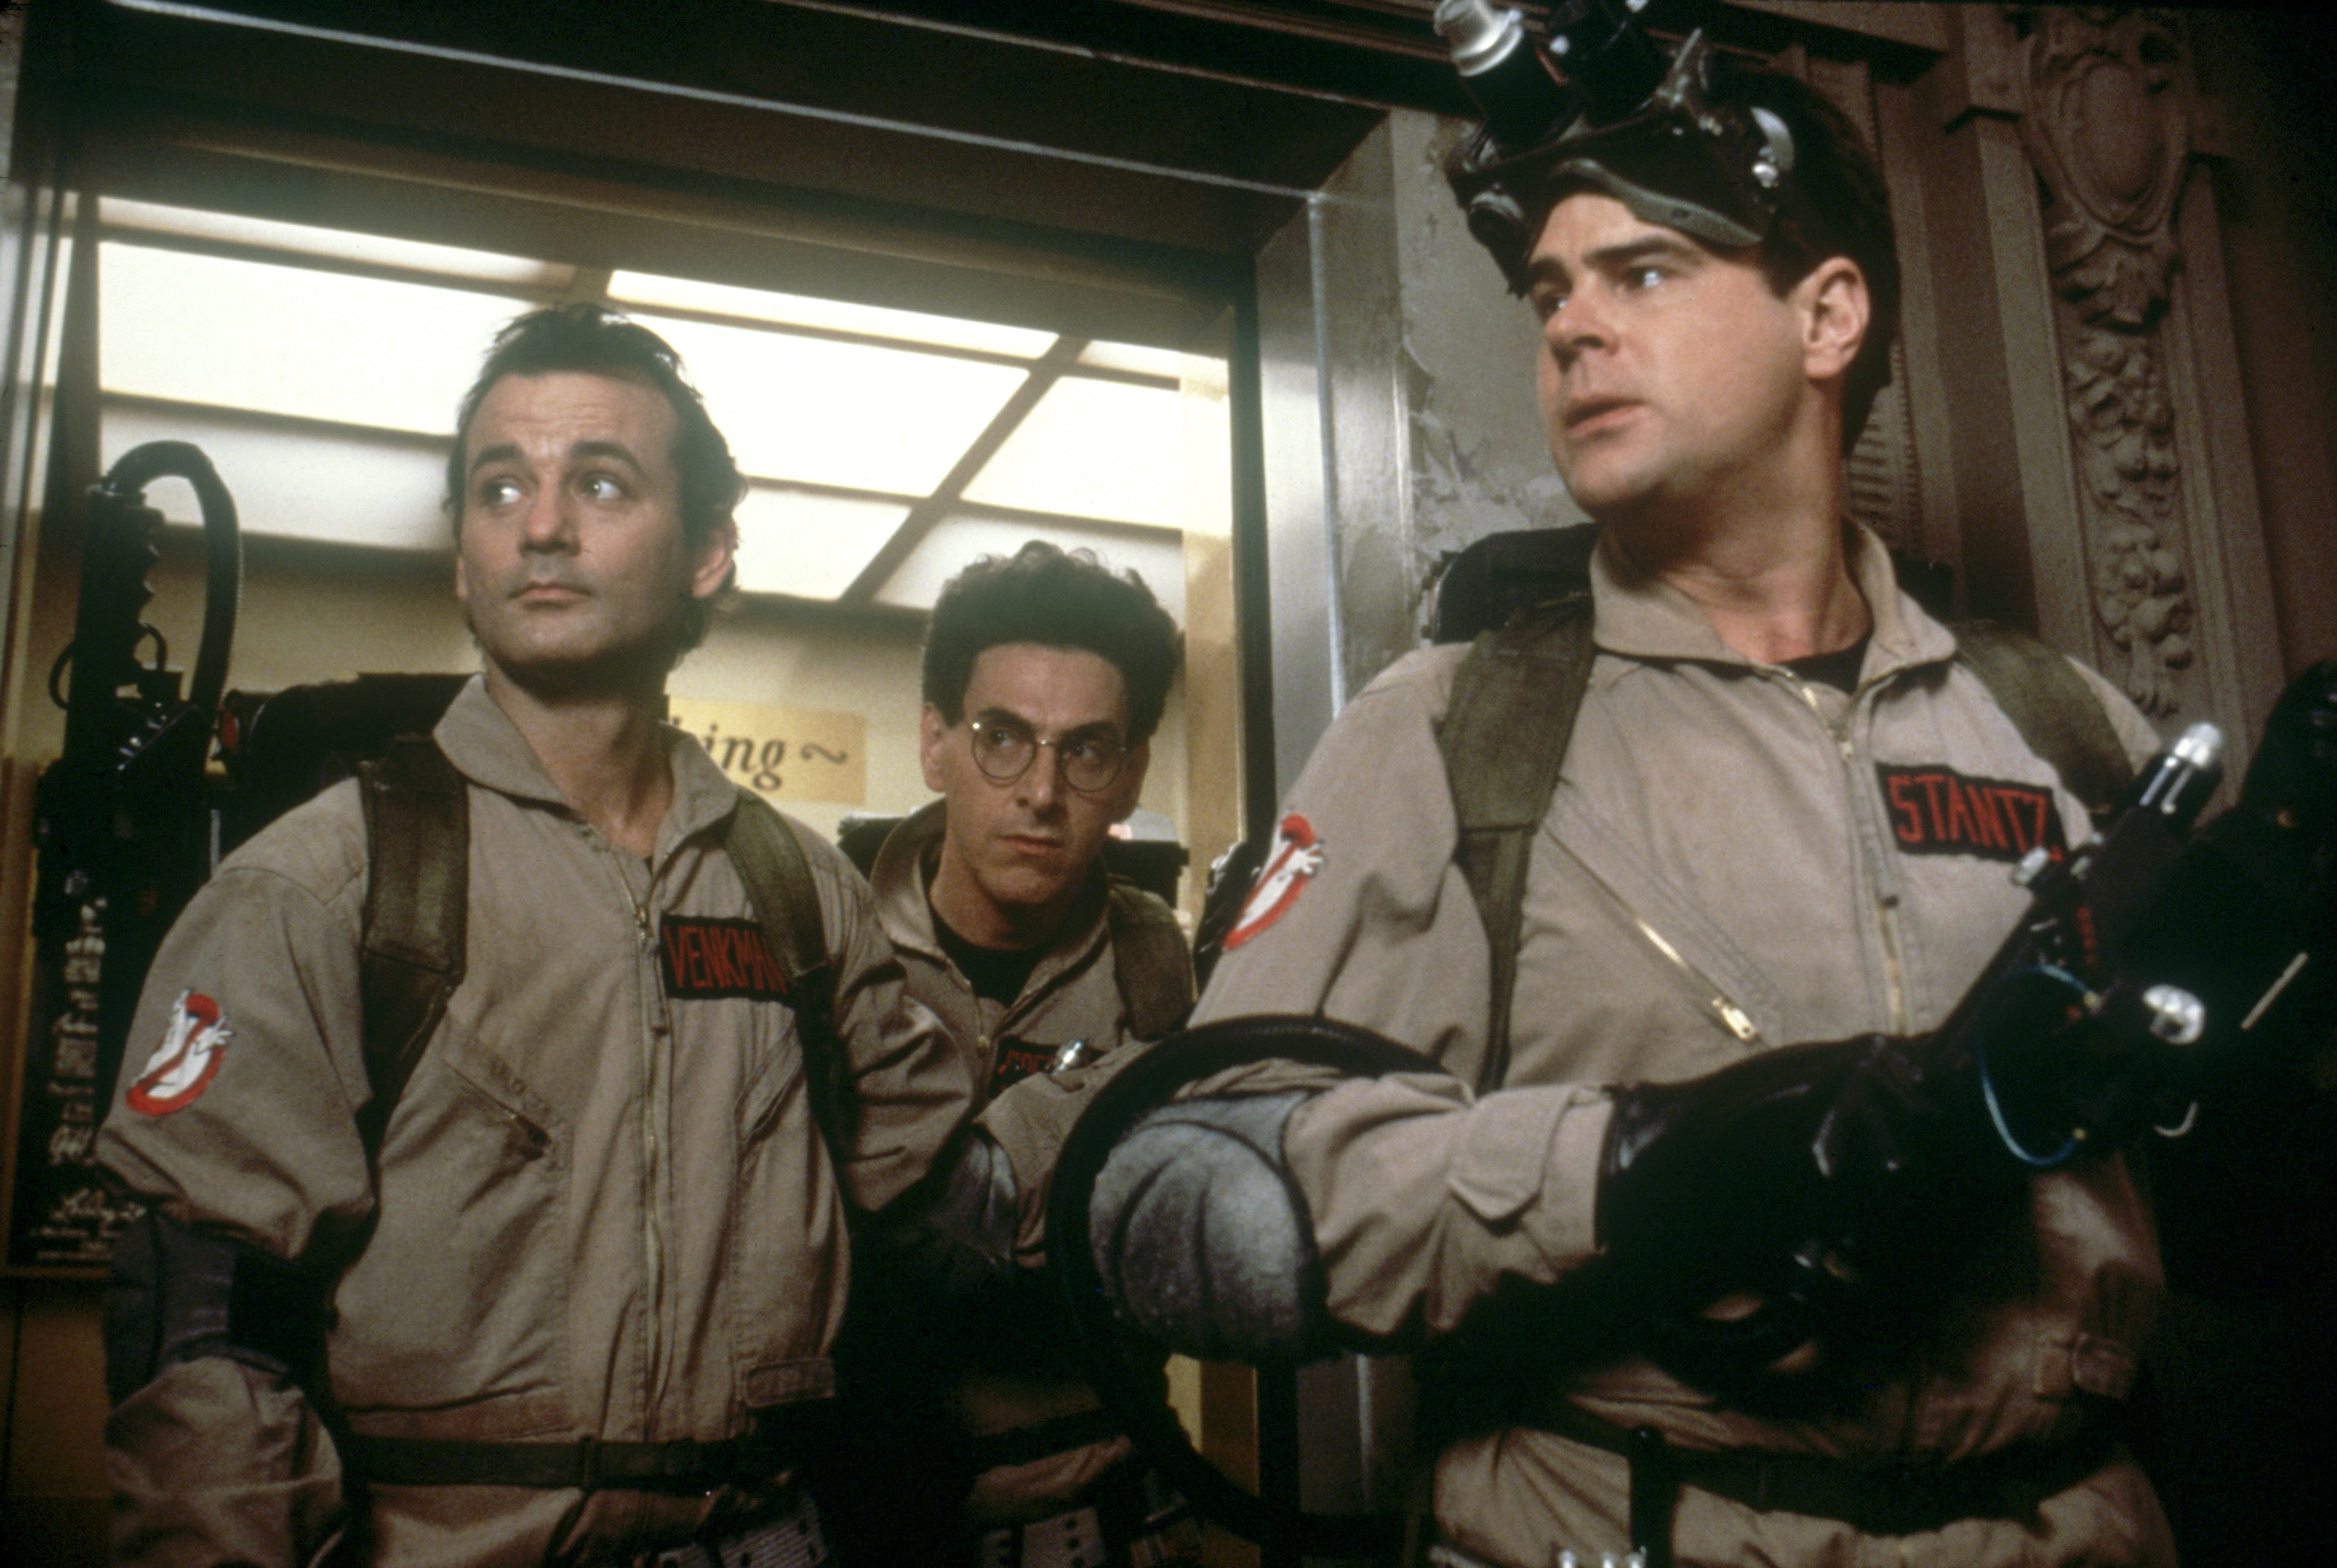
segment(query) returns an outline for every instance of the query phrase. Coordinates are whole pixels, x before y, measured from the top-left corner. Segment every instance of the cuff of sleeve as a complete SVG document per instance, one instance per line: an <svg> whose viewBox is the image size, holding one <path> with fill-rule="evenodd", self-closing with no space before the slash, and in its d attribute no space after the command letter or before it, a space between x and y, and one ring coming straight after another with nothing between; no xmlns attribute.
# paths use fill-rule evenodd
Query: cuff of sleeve
<svg viewBox="0 0 2337 1568"><path fill-rule="evenodd" d="M1471 1109L1450 1168L1449 1187L1455 1199L1488 1227L1517 1226L1551 1262L1567 1267L1595 1250L1595 1207L1599 1158L1612 1106L1606 1095L1586 1086L1511 1090L1494 1093Z"/></svg>

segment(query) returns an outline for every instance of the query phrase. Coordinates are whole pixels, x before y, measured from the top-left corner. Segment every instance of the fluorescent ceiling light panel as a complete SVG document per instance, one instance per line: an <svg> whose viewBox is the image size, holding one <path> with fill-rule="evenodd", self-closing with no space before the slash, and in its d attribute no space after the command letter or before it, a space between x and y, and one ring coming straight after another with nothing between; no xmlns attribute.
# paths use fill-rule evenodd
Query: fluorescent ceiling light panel
<svg viewBox="0 0 2337 1568"><path fill-rule="evenodd" d="M1067 550L1090 548L1110 569L1137 571L1159 602L1181 625L1184 618L1185 583L1182 535L1175 534L1140 534L1127 531L1082 528L1076 521L1057 524L992 519L959 514L947 516L917 544L875 595L878 603L929 611L945 582L982 555L1011 556L1031 539L1043 540Z"/></svg>
<svg viewBox="0 0 2337 1568"><path fill-rule="evenodd" d="M235 500L240 527L246 534L451 554L450 525L440 505L445 479L443 452L436 444L387 437L343 436L274 427L252 419L214 419L182 412L109 406L101 415L101 456L106 467L135 446L161 438L195 442L209 456ZM171 523L193 525L201 520L193 490L181 479L157 480L149 497Z"/></svg>
<svg viewBox="0 0 2337 1568"><path fill-rule="evenodd" d="M609 283L609 298L620 304L676 309L989 353L1035 358L1052 344L1053 333L968 319L697 280L618 271Z"/></svg>
<svg viewBox="0 0 2337 1568"><path fill-rule="evenodd" d="M295 251L303 255L427 272L554 292L565 289L572 279L573 269L565 265L418 241L106 197L101 200L101 217L106 224L161 234Z"/></svg>
<svg viewBox="0 0 2337 1568"><path fill-rule="evenodd" d="M101 384L108 391L440 436L451 434L459 397L474 378L495 330L529 307L523 299L107 241L100 256Z"/></svg>
<svg viewBox="0 0 2337 1568"><path fill-rule="evenodd" d="M757 329L645 316L640 318L675 347L743 470L756 476L915 495L934 491L1027 374L1017 368Z"/></svg>
<svg viewBox="0 0 2337 1568"><path fill-rule="evenodd" d="M964 493L968 500L1022 509L1174 527L1181 526L1183 505L1183 407L1178 390L1067 377L1052 387Z"/></svg>
<svg viewBox="0 0 2337 1568"><path fill-rule="evenodd" d="M832 601L839 596L905 519L909 508L904 504L841 497L758 485L752 487L736 513L739 532L738 557L738 587L746 593L784 593L801 598Z"/></svg>

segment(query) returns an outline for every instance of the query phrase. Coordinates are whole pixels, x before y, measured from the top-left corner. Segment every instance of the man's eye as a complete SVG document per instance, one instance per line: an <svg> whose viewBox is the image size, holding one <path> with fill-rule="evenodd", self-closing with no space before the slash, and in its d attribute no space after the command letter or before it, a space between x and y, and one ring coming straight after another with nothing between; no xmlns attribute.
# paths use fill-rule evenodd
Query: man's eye
<svg viewBox="0 0 2337 1568"><path fill-rule="evenodd" d="M1530 297L1530 303L1538 319L1546 323L1562 308L1568 296L1552 290L1547 293L1538 293Z"/></svg>
<svg viewBox="0 0 2337 1568"><path fill-rule="evenodd" d="M1100 738L1090 738L1073 740L1063 749L1067 759L1080 760L1100 762L1110 760L1118 755L1119 748L1110 740Z"/></svg>
<svg viewBox="0 0 2337 1568"><path fill-rule="evenodd" d="M1623 276L1623 285L1628 291L1642 291L1664 281L1666 275L1659 267L1643 266L1628 270Z"/></svg>
<svg viewBox="0 0 2337 1568"><path fill-rule="evenodd" d="M579 487L589 499L603 502L611 502L622 499L626 493L624 486L611 475L597 474L586 476Z"/></svg>
<svg viewBox="0 0 2337 1568"><path fill-rule="evenodd" d="M484 505L492 508L499 508L511 505L519 499L522 493L519 485L508 479L492 479L482 484L479 489L479 499Z"/></svg>

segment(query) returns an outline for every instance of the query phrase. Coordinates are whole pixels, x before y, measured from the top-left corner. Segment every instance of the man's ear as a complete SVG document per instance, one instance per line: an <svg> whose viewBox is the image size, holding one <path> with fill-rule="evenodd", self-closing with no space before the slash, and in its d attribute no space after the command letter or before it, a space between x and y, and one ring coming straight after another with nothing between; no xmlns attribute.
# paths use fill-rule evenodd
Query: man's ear
<svg viewBox="0 0 2337 1568"><path fill-rule="evenodd" d="M467 576L464 560L458 546L455 560L454 592L458 603L467 604L469 597Z"/></svg>
<svg viewBox="0 0 2337 1568"><path fill-rule="evenodd" d="M1801 317L1806 376L1813 381L1825 381L1845 376L1863 345L1872 318L1872 301L1863 270L1846 255L1824 258L1794 289Z"/></svg>
<svg viewBox="0 0 2337 1568"><path fill-rule="evenodd" d="M735 559L738 534L735 519L725 518L719 525L709 530L699 547L696 560L692 562L690 591L693 597L701 600L711 598L719 592L728 579Z"/></svg>
<svg viewBox="0 0 2337 1568"><path fill-rule="evenodd" d="M1125 822L1137 807L1149 767L1149 740L1129 749L1124 756L1120 772L1112 785L1115 793L1113 823Z"/></svg>
<svg viewBox="0 0 2337 1568"><path fill-rule="evenodd" d="M920 719L920 758L924 780L927 789L936 793L945 792L945 779L941 766L941 750L950 727L935 705L930 702L924 705Z"/></svg>

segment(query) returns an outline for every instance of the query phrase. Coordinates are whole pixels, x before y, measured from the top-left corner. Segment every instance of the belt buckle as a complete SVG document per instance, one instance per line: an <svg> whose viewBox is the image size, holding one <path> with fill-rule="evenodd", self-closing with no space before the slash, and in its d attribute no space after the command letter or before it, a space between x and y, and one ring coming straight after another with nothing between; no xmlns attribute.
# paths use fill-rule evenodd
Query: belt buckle
<svg viewBox="0 0 2337 1568"><path fill-rule="evenodd" d="M1103 1568L1109 1559L1100 1515L1093 1507L1084 1507L1022 1526L1018 1568Z"/></svg>

